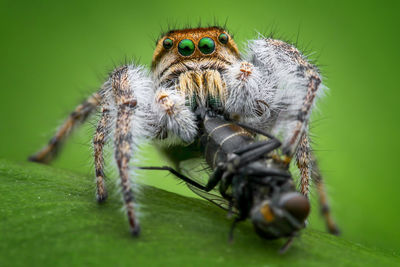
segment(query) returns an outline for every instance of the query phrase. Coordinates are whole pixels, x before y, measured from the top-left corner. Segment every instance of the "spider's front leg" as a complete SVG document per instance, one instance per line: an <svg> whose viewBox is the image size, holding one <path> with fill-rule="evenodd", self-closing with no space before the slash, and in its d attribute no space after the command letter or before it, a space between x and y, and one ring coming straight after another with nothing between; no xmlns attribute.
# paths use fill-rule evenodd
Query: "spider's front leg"
<svg viewBox="0 0 400 267"><path fill-rule="evenodd" d="M155 95L154 111L157 115L160 129L162 130L161 137L168 137L168 133L172 133L185 142L189 143L193 141L197 134L196 118L193 112L191 111L186 103L185 97L183 93L175 89L171 89L159 88Z"/></svg>
<svg viewBox="0 0 400 267"><path fill-rule="evenodd" d="M130 227L131 233L136 237L140 231L139 222L135 211L133 185L130 178L130 171L129 164L131 159L137 151L138 146L143 139L154 138L155 129L157 122L152 113L152 108L151 104L154 97L153 83L143 68L131 65L127 65L115 70L110 77L108 92L105 93L104 100L102 104L102 116L99 122L94 140L96 171L98 201L105 200L106 193L103 181L104 174L102 152L109 130L110 125L115 121L114 136L114 140L115 158L119 172L124 204Z"/></svg>
<svg viewBox="0 0 400 267"><path fill-rule="evenodd" d="M269 118L269 109L267 104L261 93L262 77L262 73L252 63L245 61L238 61L229 68L223 75L225 82L226 82L228 94L225 109L227 113L234 117L236 115L243 118L251 118L263 116L265 118Z"/></svg>
<svg viewBox="0 0 400 267"><path fill-rule="evenodd" d="M134 195L133 195L131 182L129 176L129 164L133 151L132 122L134 110L137 104L137 100L134 95L133 91L130 86L128 76L128 72L127 67L114 72L112 79L112 86L114 94L116 106L117 106L117 118L116 122L114 146L115 148L115 158L119 171L121 181L122 193L126 211L131 229L131 233L134 235L138 235L140 231L139 223L134 210Z"/></svg>
<svg viewBox="0 0 400 267"><path fill-rule="evenodd" d="M304 56L293 46L282 41L268 38L253 40L249 42L248 53L247 58L259 69L262 74L260 94L269 106L272 115L270 119L273 125L269 125L270 130L274 135L281 136L282 140L283 153L289 158L293 157L303 137L307 135L308 125L309 118L317 96L324 87L321 82L322 80L319 71L314 65L310 64Z"/></svg>

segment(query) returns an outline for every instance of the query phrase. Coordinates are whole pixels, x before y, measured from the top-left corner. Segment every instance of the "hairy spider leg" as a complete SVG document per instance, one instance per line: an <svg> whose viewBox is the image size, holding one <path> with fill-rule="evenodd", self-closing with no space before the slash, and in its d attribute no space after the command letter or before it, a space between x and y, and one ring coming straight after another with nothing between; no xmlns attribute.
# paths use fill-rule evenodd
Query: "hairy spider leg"
<svg viewBox="0 0 400 267"><path fill-rule="evenodd" d="M115 155L115 159L118 167L124 203L132 235L137 236L140 232L140 228L138 220L135 214L134 203L134 197L131 182L129 176L129 164L133 151L133 144L132 127L133 115L137 102L129 82L128 71L127 65L115 70L111 77L113 93L117 110L117 115L115 129L115 138L114 143Z"/></svg>
<svg viewBox="0 0 400 267"><path fill-rule="evenodd" d="M28 158L31 161L41 163L48 163L54 159L59 151L64 140L66 140L76 126L85 122L88 117L95 111L101 100L101 89L100 92L97 92L92 95L86 100L78 106L74 110L60 127L57 131L55 135L50 139L49 143L38 152Z"/></svg>
<svg viewBox="0 0 400 267"><path fill-rule="evenodd" d="M302 139L296 152L296 159L297 165L300 171L300 192L308 198L309 192L310 179L314 182L317 192L319 196L319 202L321 209L321 214L325 221L327 228L330 233L335 235L339 234L339 230L331 215L326 193L321 173L316 159L312 152L309 137L305 135Z"/></svg>
<svg viewBox="0 0 400 267"><path fill-rule="evenodd" d="M305 134L302 139L297 149L296 154L296 162L298 167L300 171L300 192L305 196L308 198L309 194L309 188L311 176L311 168L312 170L310 155L311 157L311 149L308 138Z"/></svg>
<svg viewBox="0 0 400 267"><path fill-rule="evenodd" d="M321 87L321 77L318 69L307 61L305 57L293 46L282 41L268 38L260 38L249 42L247 57L251 71L247 72L248 79L242 83L247 94L254 97L244 97L231 105L235 107L240 107L245 105L240 102L255 101L260 100L264 101L269 112L264 113L269 116L264 118L266 122L264 126L260 126L267 129L275 135L279 134L283 134L282 147L283 154L288 158L287 163L293 157L298 147L302 137L307 131L310 114L318 92Z"/></svg>
<svg viewBox="0 0 400 267"><path fill-rule="evenodd" d="M311 178L315 185L319 196L319 202L321 210L321 213L325 220L327 229L331 234L338 235L340 234L340 230L334 221L331 215L330 208L327 198L327 196L322 176L316 159L312 152L310 152L311 156L310 155L312 168L311 174Z"/></svg>
<svg viewBox="0 0 400 267"><path fill-rule="evenodd" d="M106 200L108 195L105 184L104 161L103 150L104 152L104 146L108 140L110 135L112 118L112 106L111 99L105 96L102 98L101 109L101 117L98 122L95 134L93 139L94 159L95 168L96 184L96 196L98 203L102 202Z"/></svg>

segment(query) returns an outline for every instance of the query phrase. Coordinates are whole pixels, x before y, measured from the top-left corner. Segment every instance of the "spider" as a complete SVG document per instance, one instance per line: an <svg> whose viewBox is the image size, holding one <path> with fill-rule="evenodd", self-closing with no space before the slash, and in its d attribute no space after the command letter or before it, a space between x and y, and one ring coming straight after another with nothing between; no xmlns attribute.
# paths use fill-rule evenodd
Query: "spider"
<svg viewBox="0 0 400 267"><path fill-rule="evenodd" d="M190 144L199 139L199 124L196 109L205 108L230 120L247 124L251 128L270 133L278 137L282 145L282 155L275 160L288 166L294 158L300 171L300 193L308 198L310 181L314 182L317 188L321 209L329 231L335 234L339 232L331 217L322 178L315 158L310 147L310 140L308 128L310 115L315 102L325 88L319 70L313 65L292 45L279 40L260 36L256 39L248 41L246 53L241 55L231 35L222 27L208 27L172 30L162 35L157 42L153 57L150 72L143 66L135 64L124 65L114 70L102 87L74 110L58 130L47 146L29 158L33 162L47 163L54 158L62 143L70 134L74 127L84 122L91 114L100 109L101 114L93 139L97 202L104 202L107 197L104 169L103 150L106 142L112 139L114 146L114 155L119 173L124 205L128 219L131 233L135 236L140 232L139 220L135 213L134 185L130 178L135 168L130 168L130 163L137 154L138 146L146 140L185 149L181 144Z"/></svg>

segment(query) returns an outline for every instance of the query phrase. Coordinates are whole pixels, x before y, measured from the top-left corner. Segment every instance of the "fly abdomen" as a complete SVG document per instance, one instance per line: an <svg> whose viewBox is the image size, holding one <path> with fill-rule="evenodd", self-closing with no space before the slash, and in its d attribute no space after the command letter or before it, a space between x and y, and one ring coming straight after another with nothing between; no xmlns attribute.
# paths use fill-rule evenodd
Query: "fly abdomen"
<svg viewBox="0 0 400 267"><path fill-rule="evenodd" d="M201 138L201 146L204 150L205 159L211 168L215 168L220 162L226 162L227 158L227 155L237 149L250 144L255 141L253 135L249 132L243 128L235 124L222 119L218 117L207 117L203 120L203 134Z"/></svg>

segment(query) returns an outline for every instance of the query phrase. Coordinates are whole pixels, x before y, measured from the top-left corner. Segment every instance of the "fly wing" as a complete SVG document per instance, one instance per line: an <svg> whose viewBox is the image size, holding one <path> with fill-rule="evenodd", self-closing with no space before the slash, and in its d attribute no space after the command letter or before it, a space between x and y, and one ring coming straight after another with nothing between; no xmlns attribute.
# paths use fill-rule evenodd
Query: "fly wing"
<svg viewBox="0 0 400 267"><path fill-rule="evenodd" d="M178 165L180 170L185 176L189 177L198 183L204 186L206 185L212 172L205 161L201 159L191 159L183 161ZM218 190L214 189L209 192L204 191L189 184L187 185L194 193L207 200L213 203L223 209L228 210L230 205L228 200L224 199L219 193Z"/></svg>
<svg viewBox="0 0 400 267"><path fill-rule="evenodd" d="M191 189L191 191L203 198L211 202L221 208L227 211L231 210L230 209L230 206L229 201L228 201L221 196L219 194L206 192L189 184L186 185Z"/></svg>
<svg viewBox="0 0 400 267"><path fill-rule="evenodd" d="M193 158L191 159L185 160L180 162L179 165L179 170L185 175L191 178L191 179L204 186L206 185L210 176L212 172L210 168L204 160L200 158Z"/></svg>

